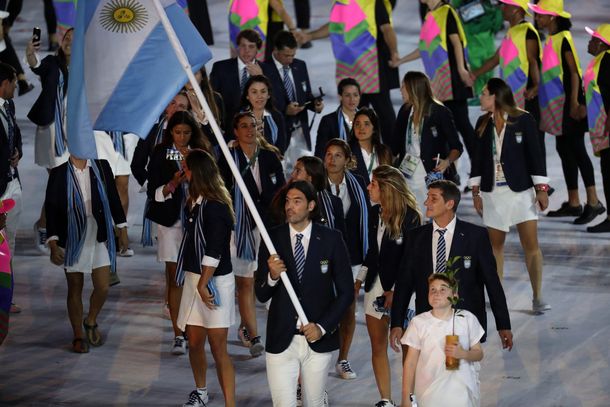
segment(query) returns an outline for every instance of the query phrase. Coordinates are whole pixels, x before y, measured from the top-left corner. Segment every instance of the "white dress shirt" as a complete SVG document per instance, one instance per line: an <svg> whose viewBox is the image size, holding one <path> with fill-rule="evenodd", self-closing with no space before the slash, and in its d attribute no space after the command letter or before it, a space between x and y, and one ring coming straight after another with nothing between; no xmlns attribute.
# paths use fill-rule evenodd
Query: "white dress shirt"
<svg viewBox="0 0 610 407"><path fill-rule="evenodd" d="M439 227L435 221L432 222L433 226L432 243L432 260L433 268L432 266L433 273L436 269L436 258L437 248L438 242L440 235L436 230L442 229L446 229L444 236L446 249L445 252L445 260L447 260L449 256L451 248L453 238L455 230L457 216L456 218L455 214L453 218L449 224L444 228Z"/></svg>
<svg viewBox="0 0 610 407"><path fill-rule="evenodd" d="M332 182L329 177L329 184L331 188L331 194L336 196L340 198L342 202L344 217L346 216L349 210L351 205L351 201L348 189L347 188L346 178L345 174L340 184L338 184L339 188L339 192L338 195L336 189L337 185Z"/></svg>

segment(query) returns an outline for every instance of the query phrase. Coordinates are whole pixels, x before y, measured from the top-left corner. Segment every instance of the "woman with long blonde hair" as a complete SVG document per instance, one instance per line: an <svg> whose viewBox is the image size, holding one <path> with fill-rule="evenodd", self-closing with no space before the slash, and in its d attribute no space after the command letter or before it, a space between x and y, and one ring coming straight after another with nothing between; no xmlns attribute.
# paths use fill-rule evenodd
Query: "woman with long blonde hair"
<svg viewBox="0 0 610 407"><path fill-rule="evenodd" d="M184 405L195 406L205 406L208 400L206 381L207 367L204 346L208 340L215 363L219 383L223 393L226 406L235 406L235 375L233 366L227 350L228 328L235 323L235 281L231 266L230 245L231 232L235 219L231 197L223 182L213 156L202 150L196 149L190 151L186 157L184 169L185 176L189 183L188 191L189 195L186 206L186 216L185 231L178 255L176 282L180 286L184 285L177 321L179 329L187 332L189 344L189 358L195 382L196 389L190 393L188 402Z"/></svg>
<svg viewBox="0 0 610 407"><path fill-rule="evenodd" d="M370 209L368 234L369 242L368 251L355 283L355 291L358 292L363 282L365 287L364 306L368 333L371 343L372 365L381 399L377 405L393 406L391 399L391 372L387 353L390 318L389 313L392 305L394 285L408 231L421 225L421 216L415 197L408 187L404 176L399 170L387 165L381 165L373 171L372 180L368 187L370 198L375 205Z"/></svg>

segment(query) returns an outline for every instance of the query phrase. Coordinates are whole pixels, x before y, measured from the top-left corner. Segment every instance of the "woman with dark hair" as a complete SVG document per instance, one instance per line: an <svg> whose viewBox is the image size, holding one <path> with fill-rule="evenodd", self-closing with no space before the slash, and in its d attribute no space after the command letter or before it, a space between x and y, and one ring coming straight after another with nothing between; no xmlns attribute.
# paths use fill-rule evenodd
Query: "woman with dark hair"
<svg viewBox="0 0 610 407"><path fill-rule="evenodd" d="M147 190L148 200L146 214L146 218L158 224L157 235L158 239L157 260L165 263L167 298L174 334L172 353L177 355L184 354L186 350L186 343L182 332L176 324L182 289L175 284L178 253L185 226L183 209L188 197L188 182L183 168L184 160L190 149L196 148L211 151L211 145L202 132L200 127L190 112L180 111L173 114L168 123L162 142L154 148L148 167L148 186Z"/></svg>
<svg viewBox="0 0 610 407"><path fill-rule="evenodd" d="M257 328L254 295L254 272L257 267L257 260L260 243L260 233L248 209L242 192L235 182L233 175L224 156L219 160L219 167L225 183L232 196L236 219L235 230L231 239L231 254L236 279L239 309L241 320L238 331L239 337L243 344L249 348L252 356L260 356L264 350ZM255 116L250 112L242 112L235 115L233 125L236 142L230 149L232 157L241 174L248 191L254 202L257 210L266 226L270 224L270 210L273 197L285 183L279 150L268 143L266 139L257 135Z"/></svg>
<svg viewBox="0 0 610 407"><path fill-rule="evenodd" d="M267 77L260 75L256 75L250 77L244 86L241 101L242 110L251 112L256 120L256 125L257 135L264 137L269 143L277 147L283 155L287 147L286 142L286 133L283 115L275 108L273 101L271 84Z"/></svg>
<svg viewBox="0 0 610 407"><path fill-rule="evenodd" d="M353 278L355 279L368 249L368 216L370 203L365 182L361 176L351 171L355 166L355 160L348 142L336 138L330 140L326 145L324 162L329 182L329 189L331 194L337 196L342 202L345 227L344 239L349 252ZM335 367L337 374L344 379L356 379L356 374L353 370L347 358L355 330L355 299L344 316L340 324L340 346L337 363Z"/></svg>
<svg viewBox="0 0 610 407"><path fill-rule="evenodd" d="M586 115L586 103L582 85L582 77L579 59L570 31L571 25L571 14L563 10L563 0L542 0L536 5L529 6L536 13L535 18L540 30L546 30L549 34L545 42L542 60L541 84L539 89L541 117L541 130L556 136L556 148L562 163L562 168L568 192L568 201L563 203L559 209L547 213L548 217L575 217L574 224L586 224L592 221L596 216L605 212L605 208L597 197L593 165L587 152L584 141L585 133L588 129ZM578 174L579 170L586 190L587 200L584 210L580 202L578 187Z"/></svg>
<svg viewBox="0 0 610 407"><path fill-rule="evenodd" d="M499 276L503 279L504 245L506 234L512 225L516 225L523 250L533 292L532 308L534 313L539 314L551 308L542 298L542 282L543 260L537 237L537 203L542 211L548 207L548 180L543 163L539 158L541 150L537 137L537 125L532 115L517 107L510 87L500 78L491 78L480 96L481 110L488 112L480 117L476 125L478 136L476 153L469 184L472 188L474 207L483 218L483 222L487 228L495 257Z"/></svg>
<svg viewBox="0 0 610 407"><path fill-rule="evenodd" d="M360 86L356 80L352 78L344 78L338 83L337 90L340 104L336 111L328 114L322 117L319 124L314 153L315 156L323 159L326 144L330 139L337 138L347 141L352 129L353 120L360 104L361 94Z"/></svg>
<svg viewBox="0 0 610 407"><path fill-rule="evenodd" d="M409 71L404 76L401 89L404 104L399 111L394 131L395 146L391 149L399 154L395 164L405 176L410 190L415 196L418 204L422 210L427 196L426 177L428 173L435 172L442 173L444 178L455 181L457 173L454 162L459 158L463 150L463 146L459 139L451 111L434 97L428 77L423 72Z"/></svg>
<svg viewBox="0 0 610 407"><path fill-rule="evenodd" d="M370 182L372 172L378 165L393 165L393 159L392 152L389 147L383 144L381 140L379 121L376 112L368 107L364 107L355 113L352 130L349 137L349 143L354 155L356 162L356 167L353 171L361 176L367 184Z"/></svg>
<svg viewBox="0 0 610 407"><path fill-rule="evenodd" d="M389 314L392 303L394 286L408 232L421 224L421 216L415 197L409 189L404 176L400 171L388 165L381 165L373 171L372 180L368 187L370 198L374 205L371 209L369 219L368 238L369 242L368 251L355 282L355 292L358 293L363 282L365 287L364 305L367 328L371 344L372 365L381 400L376 406L393 406L391 399L391 373L387 350L390 319Z"/></svg>
<svg viewBox="0 0 610 407"><path fill-rule="evenodd" d="M205 67L194 73L196 79L217 123L222 130L223 126L224 111L224 105L222 97L219 93L213 90L210 83ZM197 121L204 128L204 132L209 136L213 144L217 144L212 134L212 131L205 116L203 109L198 100L190 82L185 83L185 92L189 101L193 115Z"/></svg>
<svg viewBox="0 0 610 407"><path fill-rule="evenodd" d="M420 0L427 5L429 10L420 31L419 48L399 60L399 64L412 61L421 57L427 74L430 79L434 97L445 104L452 112L456 127L461 135L471 161L473 160L474 150L475 134L468 115L468 99L472 97L473 80L470 75L466 57L467 38L457 11L445 0Z"/></svg>
<svg viewBox="0 0 610 407"><path fill-rule="evenodd" d="M28 118L37 125L34 150L35 163L49 170L62 164L68 160L69 154L67 146L66 129L65 125L68 77L68 67L70 63L73 29L69 29L63 37L61 46L54 55L48 55L40 61L37 53L40 47L40 41L36 42L32 38L26 47L26 59L33 72L39 76L42 84L42 91L28 114ZM45 245L47 236L46 229L46 218L43 205L39 218L34 225L37 232L36 241L36 247L44 253L48 253L48 249Z"/></svg>
<svg viewBox="0 0 610 407"><path fill-rule="evenodd" d="M190 151L185 160L184 172L188 185L188 198L185 208L188 221L185 225L185 233L179 250L176 278L175 282L180 286L184 285L177 321L179 329L187 332L189 344L189 358L195 382L196 389L190 393L188 402L184 406L205 406L208 401L206 378L207 367L204 347L207 339L209 343L226 406L235 406L235 375L233 366L227 351L228 328L235 323L235 280L232 271L230 251L230 242L231 232L235 219L230 195L225 186L213 156L203 150L195 149Z"/></svg>

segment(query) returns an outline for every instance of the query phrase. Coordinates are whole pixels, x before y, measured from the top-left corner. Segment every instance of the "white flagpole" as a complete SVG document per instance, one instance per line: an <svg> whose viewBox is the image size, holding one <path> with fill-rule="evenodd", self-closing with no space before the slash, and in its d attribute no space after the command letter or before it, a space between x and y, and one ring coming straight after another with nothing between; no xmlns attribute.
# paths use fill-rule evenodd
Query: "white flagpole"
<svg viewBox="0 0 610 407"><path fill-rule="evenodd" d="M187 57L165 12L158 0L153 0L161 21L175 52L178 59L186 73L199 101L203 108L206 118L208 119L218 143L248 207L261 234L261 236L271 255L277 254L275 248L245 184L237 167L234 162L228 147L203 94L197 82ZM304 325L308 324L308 320L288 277L286 273L282 271L281 278L283 283L288 293L302 324Z"/></svg>

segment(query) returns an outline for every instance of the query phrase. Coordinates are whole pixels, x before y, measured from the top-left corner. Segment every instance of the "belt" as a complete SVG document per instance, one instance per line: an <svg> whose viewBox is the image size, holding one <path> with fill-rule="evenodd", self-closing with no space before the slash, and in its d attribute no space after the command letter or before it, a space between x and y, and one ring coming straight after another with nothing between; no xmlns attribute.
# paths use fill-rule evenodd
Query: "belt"
<svg viewBox="0 0 610 407"><path fill-rule="evenodd" d="M508 183L506 182L496 182L496 186L508 186Z"/></svg>

